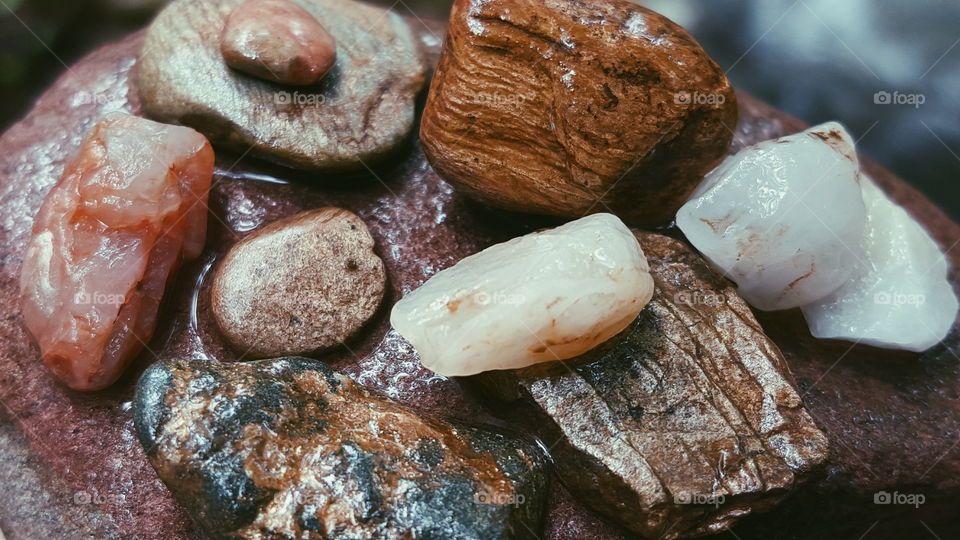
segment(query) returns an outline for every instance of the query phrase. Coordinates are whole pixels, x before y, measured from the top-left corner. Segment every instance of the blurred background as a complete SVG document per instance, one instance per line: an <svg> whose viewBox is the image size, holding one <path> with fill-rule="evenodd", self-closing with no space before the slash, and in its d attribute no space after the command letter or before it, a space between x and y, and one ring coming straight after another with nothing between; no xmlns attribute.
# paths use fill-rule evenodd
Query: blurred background
<svg viewBox="0 0 960 540"><path fill-rule="evenodd" d="M861 150L919 188L960 221L960 34L960 2L938 0L638 0L688 28L730 76L735 85L812 124L839 119L859 141ZM24 115L38 94L71 63L97 46L146 25L163 0L0 0L0 131ZM450 0L386 0L379 2L403 15L415 14L422 18L448 16Z"/></svg>

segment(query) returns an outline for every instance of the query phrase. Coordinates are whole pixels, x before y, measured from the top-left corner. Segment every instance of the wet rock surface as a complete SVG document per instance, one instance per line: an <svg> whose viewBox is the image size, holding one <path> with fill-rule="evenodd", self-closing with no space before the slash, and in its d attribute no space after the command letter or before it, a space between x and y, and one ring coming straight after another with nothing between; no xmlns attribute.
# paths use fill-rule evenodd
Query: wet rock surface
<svg viewBox="0 0 960 540"><path fill-rule="evenodd" d="M693 246L709 260L717 270L738 284L738 291L752 306L767 311L797 308L819 300L835 291L851 278L851 273L862 256L860 245L867 221L861 190L861 175L853 138L841 124L829 122L802 133L764 142L737 153L708 174L691 199L677 213L676 224Z"/></svg>
<svg viewBox="0 0 960 540"><path fill-rule="evenodd" d="M234 347L248 359L315 353L345 342L357 333L377 311L385 292L386 274L383 262L374 251L374 241L363 221L350 211L336 208L320 208L274 222L237 243L219 264L213 280L211 296L212 312L220 329Z"/></svg>
<svg viewBox="0 0 960 540"><path fill-rule="evenodd" d="M423 417L368 390L320 362L298 357L229 365L211 362L167 361L153 365L139 382L133 408L138 436L160 477L211 537L252 538L275 537L298 538L538 538L548 480L538 447L506 436Z"/></svg>
<svg viewBox="0 0 960 540"><path fill-rule="evenodd" d="M441 176L478 199L509 210L577 218L591 212L612 212L631 224L666 224L704 175L724 157L737 117L736 97L723 72L685 30L659 15L626 0L594 3L566 0L457 0L451 16L450 26L422 120L421 135L428 158Z"/></svg>
<svg viewBox="0 0 960 540"><path fill-rule="evenodd" d="M336 44L333 38L314 16L289 0L246 0L231 12L226 21L220 44L222 55L229 66L252 76L282 84L295 85L310 85L316 83L333 65L336 59Z"/></svg>
<svg viewBox="0 0 960 540"><path fill-rule="evenodd" d="M240 4L240 0L176 0L163 9L148 30L136 69L145 114L160 121L188 125L207 135L215 145L301 169L326 170L362 169L394 151L407 139L414 122L414 99L423 86L426 67L419 39L402 17L353 0L304 0L299 5L323 24L337 44L337 62L320 83L308 88L291 89L232 70L221 54L221 31L230 12Z"/></svg>
<svg viewBox="0 0 960 540"><path fill-rule="evenodd" d="M68 506L83 517L74 520L68 512L60 516L93 537L201 539L202 534L158 478L134 433L130 401L137 375L155 359L147 350L116 385L104 391L79 395L54 382L23 330L17 306L17 276L34 214L89 129L106 111L121 110L140 115L137 86L130 76L143 35L135 35L85 57L42 96L29 116L2 135L0 161L0 385L0 421L21 435L49 495L24 506L14 497L0 497L0 525L10 539L15 533L60 537L56 526L47 520L53 503ZM731 529L742 539L789 539L851 538L898 539L928 536L928 527L944 539L960 534L956 505L960 492L960 404L960 366L956 333L944 345L920 355L813 339L800 312L756 314L793 371L806 408L831 441L831 456L823 469L770 512L746 517ZM371 177L361 190L317 187L315 175L266 168L260 163L222 155L212 194L208 254L223 256L237 240L264 224L314 208L334 206L351 210L366 221L378 245L391 246L381 254L391 276L386 300L391 303L441 269L491 245L553 224L484 209L468 201L437 176L416 148L388 168L376 171L384 184ZM443 415L455 411L478 422L494 421L479 402L455 382L424 371L409 344L389 329L385 317L377 317L349 351L336 349L322 357L362 384L378 389L397 400ZM161 357L234 359L217 333L209 305L209 260L185 266L159 321L158 332L148 346ZM599 538L612 540L637 537L579 504L560 482L553 482L548 522L539 534L546 539ZM960 240L960 227L907 184L863 157L867 172L889 196L917 217L944 250ZM732 150L806 129L803 123L742 94L738 98L741 114ZM873 503L880 490L925 493L927 501L919 507ZM444 30L438 25L421 29L420 39L435 52ZM949 251L951 284L960 283L960 258L956 249ZM0 460L0 470L16 474L22 460ZM511 407L503 419L519 426L519 407ZM76 502L81 493L95 498L88 506Z"/></svg>
<svg viewBox="0 0 960 540"><path fill-rule="evenodd" d="M785 497L801 479L828 458L828 442L803 407L780 351L767 337L736 289L682 242L663 236L640 232L639 237L656 284L654 298L636 321L610 344L589 353L572 371L565 366L484 375L505 398L524 397L533 402L542 418L538 433L551 450L561 478L588 506L648 538L676 538L722 531L752 511L768 509Z"/></svg>
<svg viewBox="0 0 960 540"><path fill-rule="evenodd" d="M55 187L49 192L35 219L21 274L21 304L25 324L39 346L44 364L70 388L87 391L103 389L116 381L155 333L159 307L165 292L182 263L199 257L206 241L207 203L214 167L214 153L207 139L192 129L161 124L130 115L111 113L94 126Z"/></svg>
<svg viewBox="0 0 960 540"><path fill-rule="evenodd" d="M391 313L391 326L415 347L423 365L442 376L468 376L492 370L524 368L541 363L574 358L594 348L621 332L636 318L653 294L653 285L642 250L632 231L612 214L594 214L553 229L541 230L486 249L439 273L395 305Z"/></svg>

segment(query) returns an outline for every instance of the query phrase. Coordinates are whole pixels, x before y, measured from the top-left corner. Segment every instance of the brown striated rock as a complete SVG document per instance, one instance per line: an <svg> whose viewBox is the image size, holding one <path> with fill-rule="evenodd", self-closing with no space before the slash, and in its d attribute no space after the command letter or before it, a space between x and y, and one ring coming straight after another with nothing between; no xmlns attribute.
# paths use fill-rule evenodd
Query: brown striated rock
<svg viewBox="0 0 960 540"><path fill-rule="evenodd" d="M194 362L175 360L154 364L140 380L134 400L134 417L138 436L158 474L203 529L213 538L446 538L477 539L538 538L548 484L543 456L535 445L502 435L423 417L368 390L320 362L302 358L287 358L249 363Z"/></svg>
<svg viewBox="0 0 960 540"><path fill-rule="evenodd" d="M212 312L220 329L231 343L249 359L313 353L341 344L357 333L378 309L384 295L386 278L383 262L373 251L374 241L363 221L351 212L336 208L323 208L302 213L273 223L237 243L219 265L212 287Z"/></svg>
<svg viewBox="0 0 960 540"><path fill-rule="evenodd" d="M532 401L543 419L539 424L540 436L551 450L561 478L587 506L646 537L671 539L720 532L745 515L772 507L828 457L828 441L805 410L780 351L767 337L736 289L682 242L658 234L638 233L656 284L655 297L633 325L611 343L576 360L574 371L556 364L551 371L536 367L486 376L504 398L525 397Z"/></svg>
<svg viewBox="0 0 960 540"><path fill-rule="evenodd" d="M420 43L408 24L396 14L352 0L303 0L299 5L317 20L322 21L338 46L337 62L317 86L293 90L231 70L221 52L221 32L228 16L242 0L174 0L159 14L149 29L136 67L140 96L145 114L162 121L187 125L206 135L215 145L301 169L333 171L359 169L390 154L405 141L413 126L416 97L424 83L426 67Z"/></svg>
<svg viewBox="0 0 960 540"><path fill-rule="evenodd" d="M333 65L336 59L336 42L313 15L289 0L246 0L232 11L226 21L220 43L221 51L225 60L230 67L262 79L288 85L314 85Z"/></svg>
<svg viewBox="0 0 960 540"><path fill-rule="evenodd" d="M429 160L443 177L479 200L510 210L577 218L592 212L610 211L632 224L667 224L703 176L723 158L731 140L737 116L736 97L723 72L686 31L664 17L624 0L588 3L572 0L457 0L453 11L447 36L422 119L421 136Z"/></svg>

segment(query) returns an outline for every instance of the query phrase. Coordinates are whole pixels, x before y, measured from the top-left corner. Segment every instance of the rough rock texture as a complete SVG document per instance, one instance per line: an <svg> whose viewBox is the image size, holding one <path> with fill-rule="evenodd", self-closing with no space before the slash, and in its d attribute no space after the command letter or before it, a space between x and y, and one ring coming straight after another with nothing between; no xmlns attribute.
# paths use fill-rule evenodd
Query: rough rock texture
<svg viewBox="0 0 960 540"><path fill-rule="evenodd" d="M22 435L54 504L70 504L77 492L97 494L78 521L65 512L61 517L95 537L176 539L200 537L185 508L174 501L149 464L133 431L130 403L134 377L155 359L149 352L142 355L118 384L103 392L77 395L54 383L22 329L16 298L16 280L33 218L43 198L90 127L107 110L139 111L137 87L129 78L143 36L138 35L95 52L77 64L40 98L31 114L0 137L0 303L0 412L0 420ZM758 314L766 332L785 355L807 410L830 439L832 451L825 468L770 512L747 517L731 530L741 539L788 539L857 538L880 539L923 538L933 532L943 539L960 535L956 503L960 498L960 348L955 332L945 345L920 356L812 339L800 312ZM399 160L353 180L354 189L319 188L313 174L298 174L224 156L213 188L208 257L186 267L162 314L158 335L148 346L163 357L234 359L233 353L222 343L210 313L209 292L211 260L226 253L234 242L266 223L309 209L330 206L347 208L365 220L379 246L390 278L387 306L438 271L483 248L552 223L488 210L468 201L438 177L415 146ZM459 384L424 371L409 344L390 331L383 311L349 349L337 348L321 357L361 383L440 415L454 413L483 423L493 421L473 394L464 393ZM550 494L551 511L541 537L545 539L599 538L609 540L636 537L577 503L558 481ZM917 217L945 250L960 242L960 227L904 182L865 159L867 171L890 196ZM0 498L0 527L9 538L59 537L45 498L23 502L32 492L20 491ZM740 94L740 118L732 150L805 129L804 124ZM875 491L924 492L927 501L919 507L874 504ZM443 29L414 22L424 44L437 51ZM958 250L950 249L951 283L960 283ZM23 460L0 460L3 474L17 474ZM503 414L504 421L516 425L520 413L515 406Z"/></svg>
<svg viewBox="0 0 960 540"><path fill-rule="evenodd" d="M448 34L422 119L421 137L428 157L441 176L478 199L509 210L577 218L592 212L610 211L633 224L661 225L671 221L675 212L706 173L725 156L737 118L736 96L722 71L685 30L663 17L626 0L583 2L576 0L458 0L453 10Z"/></svg>
<svg viewBox="0 0 960 540"><path fill-rule="evenodd" d="M376 312L384 296L386 277L383 261L374 252L374 241L363 221L351 212L336 208L320 208L271 223L237 243L220 263L212 282L211 302L212 312L220 329L239 352L247 359L314 353L343 343L356 334Z"/></svg>
<svg viewBox="0 0 960 540"><path fill-rule="evenodd" d="M115 382L154 334L160 301L182 263L199 257L206 242L208 199L214 167L214 153L207 139L192 129L162 124L115 112L96 124L37 213L21 273L21 297L24 322L40 348L43 361L62 382L76 390L100 390Z"/></svg>
<svg viewBox="0 0 960 540"><path fill-rule="evenodd" d="M231 12L226 21L220 41L221 53L229 66L248 74L269 81L291 85L314 85L333 65L336 59L336 44L333 38L314 16L290 0L246 0Z"/></svg>
<svg viewBox="0 0 960 540"><path fill-rule="evenodd" d="M227 16L242 0L174 0L158 16L148 30L137 71L145 114L161 121L184 124L201 131L217 145L298 168L327 170L362 169L396 150L405 141L414 123L414 101L423 84L426 66L416 34L401 17L380 8L349 0L303 0L298 4L323 23L337 43L337 63L318 84L308 89L292 90L230 70L220 51L220 36Z"/></svg>
<svg viewBox="0 0 960 540"><path fill-rule="evenodd" d="M318 361L299 357L234 364L176 360L156 363L141 377L133 403L136 432L159 476L212 538L458 538L463 539L538 538L548 482L544 458L535 444L468 427L462 429L420 415L361 386Z"/></svg>
<svg viewBox="0 0 960 540"><path fill-rule="evenodd" d="M780 351L767 337L734 287L687 246L663 235L639 234L656 286L655 297L634 323L613 342L572 363L579 366L571 370L564 365L482 375L496 381L495 390L507 398L518 395L531 401L542 418L535 429L551 451L561 478L588 506L648 538L674 538L722 531L752 511L768 509L785 497L799 481L828 457L827 440L805 411Z"/></svg>

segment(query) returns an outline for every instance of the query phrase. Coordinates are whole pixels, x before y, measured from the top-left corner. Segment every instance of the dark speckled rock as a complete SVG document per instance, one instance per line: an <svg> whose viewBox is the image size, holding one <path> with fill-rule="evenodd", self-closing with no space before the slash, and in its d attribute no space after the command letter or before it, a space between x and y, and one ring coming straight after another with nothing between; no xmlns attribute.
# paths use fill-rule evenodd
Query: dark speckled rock
<svg viewBox="0 0 960 540"><path fill-rule="evenodd" d="M137 434L160 477L203 529L215 537L248 538L435 538L484 539L536 537L544 511L548 482L541 453L535 446L501 434L424 417L361 386L322 363L304 358L286 358L239 364L177 360L156 363L141 377L134 400L134 418Z"/></svg>

